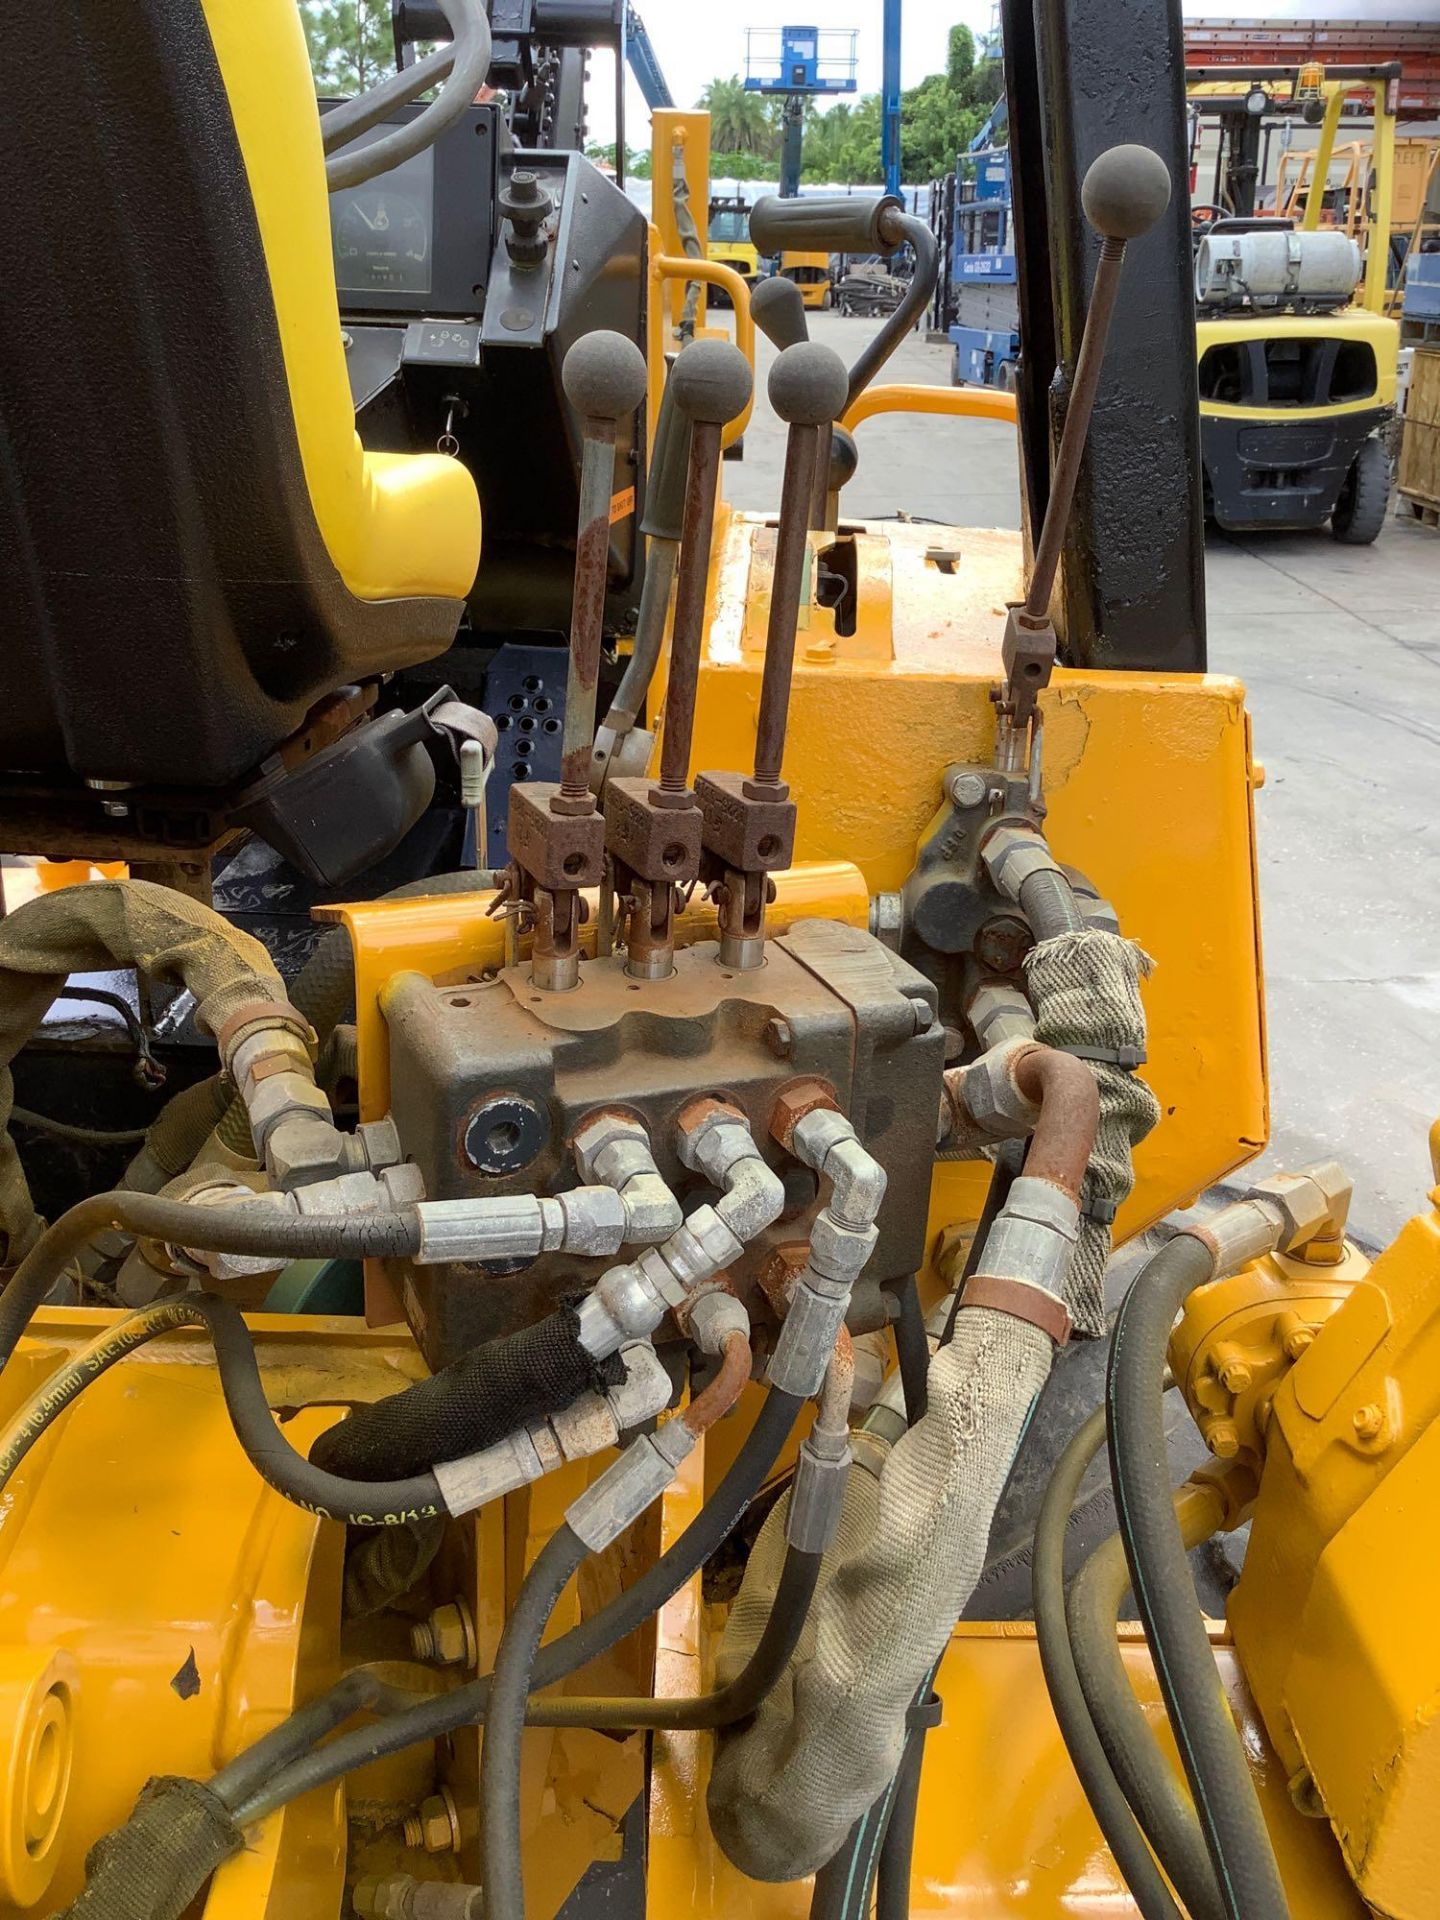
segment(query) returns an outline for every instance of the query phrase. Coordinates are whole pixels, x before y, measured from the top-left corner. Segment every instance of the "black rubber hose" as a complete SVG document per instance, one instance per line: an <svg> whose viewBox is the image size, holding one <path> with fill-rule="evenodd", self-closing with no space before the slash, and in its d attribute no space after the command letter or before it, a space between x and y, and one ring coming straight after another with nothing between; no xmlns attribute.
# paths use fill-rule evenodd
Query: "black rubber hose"
<svg viewBox="0 0 1440 1920"><path fill-rule="evenodd" d="M187 1303L202 1313L214 1345L227 1410L241 1446L261 1477L289 1500L323 1516L357 1526L394 1525L425 1519L447 1511L439 1487L431 1471L374 1482L354 1481L325 1471L298 1453L278 1430L265 1393L251 1339L241 1312L227 1300L201 1294L187 1297Z"/></svg>
<svg viewBox="0 0 1440 1920"><path fill-rule="evenodd" d="M926 1730L922 1725L910 1730L896 1775L877 1864L875 1898L875 1920L909 1920L913 1856Z"/></svg>
<svg viewBox="0 0 1440 1920"><path fill-rule="evenodd" d="M1213 1255L1200 1239L1182 1232L1153 1256L1127 1294L1117 1315L1107 1376L1109 1452L1119 1527L1131 1573L1131 1585L1229 1920L1288 1920L1289 1907L1264 1819L1205 1631L1174 1506L1164 1431L1163 1382L1170 1331L1186 1296L1213 1276Z"/></svg>
<svg viewBox="0 0 1440 1920"><path fill-rule="evenodd" d="M1006 1203L1023 1161L1024 1142L1002 1142L996 1153L991 1177L982 1209L952 1301L940 1345L947 1345L952 1341L966 1281L976 1272L992 1227Z"/></svg>
<svg viewBox="0 0 1440 1920"><path fill-rule="evenodd" d="M537 1556L524 1581L502 1632L490 1689L481 1759L480 1798L486 1920L524 1920L525 1904L522 1859L520 1799L521 1749L526 1709L541 1640L563 1588L587 1557L590 1549L563 1521Z"/></svg>
<svg viewBox="0 0 1440 1920"><path fill-rule="evenodd" d="M357 1406L345 1421L321 1434L310 1451L313 1462L327 1471L363 1482L403 1478L485 1449L527 1423L567 1408L584 1392L614 1386L624 1377L624 1359L618 1352L599 1362L580 1344L578 1313L566 1305L533 1325L468 1352L433 1375L379 1401Z"/></svg>
<svg viewBox="0 0 1440 1920"><path fill-rule="evenodd" d="M838 1852L815 1873L808 1920L867 1920L885 1827L895 1783L893 1779L869 1809L855 1822Z"/></svg>
<svg viewBox="0 0 1440 1920"><path fill-rule="evenodd" d="M1061 1735L1096 1821L1144 1920L1180 1920L1179 1911L1152 1856L1092 1720L1069 1637L1064 1580L1064 1551L1068 1523L1086 1470L1105 1442L1105 1413L1102 1406L1086 1420L1064 1449L1047 1485L1036 1526L1032 1562L1034 1617L1042 1670Z"/></svg>
<svg viewBox="0 0 1440 1920"><path fill-rule="evenodd" d="M208 1782L209 1789L232 1813L278 1772L306 1754L354 1714L363 1710L394 1712L403 1710L421 1697L391 1685L371 1668L360 1667L349 1670L335 1685L298 1709L218 1772Z"/></svg>
<svg viewBox="0 0 1440 1920"><path fill-rule="evenodd" d="M909 1275L897 1290L899 1313L894 1325L897 1359L904 1398L907 1425L914 1427L925 1414L928 1403L927 1381L931 1355L924 1317L920 1304L916 1275Z"/></svg>
<svg viewBox="0 0 1440 1920"><path fill-rule="evenodd" d="M741 1518L769 1475L805 1400L772 1387L728 1471L694 1520L649 1569L600 1611L541 1649L532 1683L536 1690L555 1684L605 1652L636 1630L705 1564ZM274 1778L241 1811L247 1825L311 1789L329 1783L378 1758L446 1736L485 1717L492 1676L486 1675L434 1700L331 1742Z"/></svg>
<svg viewBox="0 0 1440 1920"><path fill-rule="evenodd" d="M111 1328L82 1355L62 1365L47 1382L43 1402L0 1453L1 1488L51 1423L85 1388L143 1343L183 1325L203 1325L213 1343L228 1415L247 1458L270 1487L308 1511L355 1526L408 1524L446 1513L445 1505L433 1473L381 1483L356 1483L319 1470L291 1446L278 1429L266 1397L248 1328L239 1309L226 1300L201 1293L189 1293L145 1308Z"/></svg>
<svg viewBox="0 0 1440 1920"><path fill-rule="evenodd" d="M712 1730L733 1725L753 1714L779 1681L794 1654L818 1583L822 1556L788 1545L776 1591L761 1635L744 1667L725 1686L694 1697L670 1699L568 1696L531 1700L526 1715L527 1725L595 1727L610 1730Z"/></svg>
<svg viewBox="0 0 1440 1920"><path fill-rule="evenodd" d="M1130 1584L1121 1541L1113 1534L1090 1556L1071 1585L1066 1610L1069 1639L1075 1669L1093 1727L1129 1807L1193 1920L1221 1920L1224 1910L1207 1849L1193 1805L1183 1785L1161 1751L1124 1668L1117 1633L1118 1611Z"/></svg>
<svg viewBox="0 0 1440 1920"><path fill-rule="evenodd" d="M301 1258L401 1258L419 1251L420 1216L413 1211L359 1215L287 1216L262 1203L204 1206L137 1192L119 1190L87 1197L47 1228L19 1265L0 1298L0 1369L8 1362L33 1315L63 1275L67 1265L95 1235L114 1230L208 1251Z"/></svg>

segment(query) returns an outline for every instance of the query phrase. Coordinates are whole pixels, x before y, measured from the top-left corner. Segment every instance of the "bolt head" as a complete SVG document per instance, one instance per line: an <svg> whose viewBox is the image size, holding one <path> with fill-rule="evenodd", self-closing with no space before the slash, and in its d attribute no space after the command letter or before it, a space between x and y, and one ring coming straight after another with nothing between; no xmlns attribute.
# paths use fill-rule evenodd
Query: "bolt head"
<svg viewBox="0 0 1440 1920"><path fill-rule="evenodd" d="M1222 1365L1219 1372L1220 1383L1228 1393L1235 1395L1242 1393L1251 1385L1253 1376L1250 1366L1242 1360L1229 1360Z"/></svg>
<svg viewBox="0 0 1440 1920"><path fill-rule="evenodd" d="M1313 1343L1315 1336L1315 1329L1307 1325L1292 1329L1286 1336L1284 1342L1284 1350L1287 1357L1293 1361L1298 1359Z"/></svg>
<svg viewBox="0 0 1440 1920"><path fill-rule="evenodd" d="M972 808L984 804L988 794L988 784L980 773L963 771L953 776L949 784L949 796L955 807Z"/></svg>
<svg viewBox="0 0 1440 1920"><path fill-rule="evenodd" d="M767 1048L778 1058L785 1058L790 1055L793 1045L793 1035L788 1022L778 1015L768 1020L762 1030L762 1037Z"/></svg>
<svg viewBox="0 0 1440 1920"><path fill-rule="evenodd" d="M1239 1435L1234 1423L1221 1418L1210 1423L1204 1436L1209 1449L1215 1457L1222 1459L1232 1459L1239 1453Z"/></svg>
<svg viewBox="0 0 1440 1920"><path fill-rule="evenodd" d="M1384 1414L1382 1409L1377 1403L1368 1403L1356 1409L1352 1422L1354 1431L1358 1439L1365 1442L1372 1442L1379 1438L1384 1428Z"/></svg>

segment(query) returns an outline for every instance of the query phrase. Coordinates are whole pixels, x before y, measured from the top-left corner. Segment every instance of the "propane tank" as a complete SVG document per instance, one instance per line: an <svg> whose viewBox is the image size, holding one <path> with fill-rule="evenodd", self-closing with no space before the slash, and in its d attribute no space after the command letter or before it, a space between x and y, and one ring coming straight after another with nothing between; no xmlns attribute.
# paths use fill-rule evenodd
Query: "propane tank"
<svg viewBox="0 0 1440 1920"><path fill-rule="evenodd" d="M1214 231L1202 239L1197 250L1195 272L1197 300L1201 306L1234 305L1340 305L1352 296L1361 271L1360 247L1352 238L1339 232L1286 230Z"/></svg>

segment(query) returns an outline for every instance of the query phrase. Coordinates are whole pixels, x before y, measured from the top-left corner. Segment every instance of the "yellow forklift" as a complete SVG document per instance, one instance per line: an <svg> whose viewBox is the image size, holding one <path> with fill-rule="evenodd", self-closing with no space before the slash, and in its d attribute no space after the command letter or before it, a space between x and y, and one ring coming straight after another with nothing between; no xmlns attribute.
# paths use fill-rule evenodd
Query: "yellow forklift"
<svg viewBox="0 0 1440 1920"><path fill-rule="evenodd" d="M1025 353L1013 396L884 381L916 309L893 314L852 364L811 339L793 286L755 299L778 353L757 397L747 289L733 282L736 339L686 338L683 288L727 269L671 250L582 155L584 50L625 30L580 0L492 20L476 0L396 0L397 72L319 114L293 0L132 0L36 9L0 67L0 150L16 207L0 300L0 834L12 855L124 863L129 873L41 894L0 920L0 1914L90 1920L457 1920L1007 1914L1017 1920L1425 1920L1435 1906L1439 1195L1372 1261L1336 1161L1246 1183L1269 1127L1249 719L1241 685L1207 670L1194 359L1180 12L1068 0L1004 8ZM868 420L924 410L1016 421L1027 537L847 512ZM757 232L811 251L914 255L920 308L939 264L925 227L888 198L757 206ZM785 428L776 510L742 514L722 499L723 452L764 404Z"/></svg>
<svg viewBox="0 0 1440 1920"><path fill-rule="evenodd" d="M1392 477L1386 430L1395 415L1399 322L1389 317L1397 66L1325 68L1314 63L1300 68L1190 68L1190 101L1219 128L1215 202L1194 205L1198 372L1206 517L1232 533L1327 526L1337 542L1369 545L1385 523ZM1317 144L1305 183L1299 216L1259 209L1261 125L1277 116L1294 126L1318 126ZM1342 111L1358 92L1374 102L1364 222L1332 219L1330 171Z"/></svg>

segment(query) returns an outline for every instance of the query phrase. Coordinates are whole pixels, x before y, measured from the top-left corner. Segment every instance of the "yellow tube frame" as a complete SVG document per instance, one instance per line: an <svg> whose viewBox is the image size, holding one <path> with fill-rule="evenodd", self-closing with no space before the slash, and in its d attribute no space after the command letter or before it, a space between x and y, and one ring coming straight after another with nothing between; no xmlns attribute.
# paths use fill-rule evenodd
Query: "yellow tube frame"
<svg viewBox="0 0 1440 1920"><path fill-rule="evenodd" d="M865 421L880 414L904 412L954 417L1017 421L1017 406L1015 394L980 388L949 388L906 383L867 387L846 410L838 424L849 433Z"/></svg>
<svg viewBox="0 0 1440 1920"><path fill-rule="evenodd" d="M647 315L648 408L652 425L657 417L664 381L664 339L665 323L663 289L667 282L694 280L724 289L731 299L736 321L736 343L754 372L755 364L755 330L751 315L749 288L740 274L720 262L665 255L653 247L649 267L650 282ZM753 409L753 393L742 413L722 430L722 447L728 448L740 439L749 423ZM658 238L652 228L652 241Z"/></svg>

